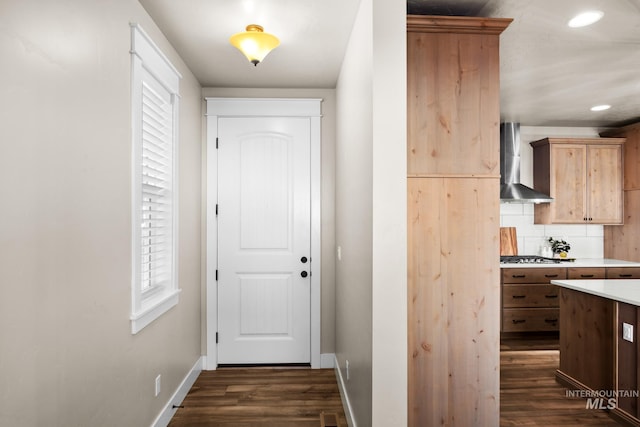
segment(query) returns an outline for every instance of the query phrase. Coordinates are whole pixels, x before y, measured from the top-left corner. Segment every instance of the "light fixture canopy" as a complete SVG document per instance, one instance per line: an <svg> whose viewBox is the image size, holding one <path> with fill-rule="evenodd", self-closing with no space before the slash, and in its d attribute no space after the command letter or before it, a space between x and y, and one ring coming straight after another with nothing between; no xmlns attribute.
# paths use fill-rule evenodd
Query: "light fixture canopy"
<svg viewBox="0 0 640 427"><path fill-rule="evenodd" d="M263 60L270 51L277 47L280 43L277 37L269 33L265 33L262 26L253 24L247 26L245 32L235 34L229 38L230 43L244 54L251 63L255 66Z"/></svg>

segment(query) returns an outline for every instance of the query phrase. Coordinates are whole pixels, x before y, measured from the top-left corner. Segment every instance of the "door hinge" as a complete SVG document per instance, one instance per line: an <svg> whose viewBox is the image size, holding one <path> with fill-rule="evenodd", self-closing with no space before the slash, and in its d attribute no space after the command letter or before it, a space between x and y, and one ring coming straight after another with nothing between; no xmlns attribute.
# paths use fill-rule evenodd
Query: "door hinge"
<svg viewBox="0 0 640 427"><path fill-rule="evenodd" d="M219 140L217 136L216 138L216 149L220 148L219 147Z"/></svg>
<svg viewBox="0 0 640 427"><path fill-rule="evenodd" d="M218 271L216 268L215 275L215 280L218 281Z"/></svg>
<svg viewBox="0 0 640 427"><path fill-rule="evenodd" d="M215 215L218 216L218 204L216 204L215 209Z"/></svg>
<svg viewBox="0 0 640 427"><path fill-rule="evenodd" d="M217 331L215 335L215 339L216 345L219 341L219 336Z"/></svg>

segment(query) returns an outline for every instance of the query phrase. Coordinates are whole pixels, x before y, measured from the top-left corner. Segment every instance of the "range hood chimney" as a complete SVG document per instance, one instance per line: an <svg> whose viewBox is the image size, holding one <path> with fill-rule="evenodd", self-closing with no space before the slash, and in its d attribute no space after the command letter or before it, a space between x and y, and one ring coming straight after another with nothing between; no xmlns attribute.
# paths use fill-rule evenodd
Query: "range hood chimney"
<svg viewBox="0 0 640 427"><path fill-rule="evenodd" d="M554 201L547 195L536 191L520 183L520 123L507 122L500 125L500 170L501 178L500 201L508 203L546 203Z"/></svg>

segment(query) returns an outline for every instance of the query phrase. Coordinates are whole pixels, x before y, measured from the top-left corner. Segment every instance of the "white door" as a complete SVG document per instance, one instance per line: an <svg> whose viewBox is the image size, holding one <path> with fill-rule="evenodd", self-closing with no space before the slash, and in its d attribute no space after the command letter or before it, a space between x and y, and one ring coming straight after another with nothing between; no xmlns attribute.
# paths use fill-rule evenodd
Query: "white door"
<svg viewBox="0 0 640 427"><path fill-rule="evenodd" d="M218 118L218 364L233 364L310 363L310 313L311 297L310 274L310 118L284 117Z"/></svg>

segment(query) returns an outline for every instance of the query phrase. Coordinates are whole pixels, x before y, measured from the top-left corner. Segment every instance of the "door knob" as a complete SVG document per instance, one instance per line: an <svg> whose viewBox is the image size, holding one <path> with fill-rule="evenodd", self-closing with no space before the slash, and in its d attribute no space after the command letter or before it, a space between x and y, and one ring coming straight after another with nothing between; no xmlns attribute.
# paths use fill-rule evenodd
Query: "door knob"
<svg viewBox="0 0 640 427"><path fill-rule="evenodd" d="M302 271L301 273L301 277L306 278L308 275L307 271Z"/></svg>
<svg viewBox="0 0 640 427"><path fill-rule="evenodd" d="M304 256L299 260L303 263L307 263L308 260L306 256L305 258Z"/></svg>

